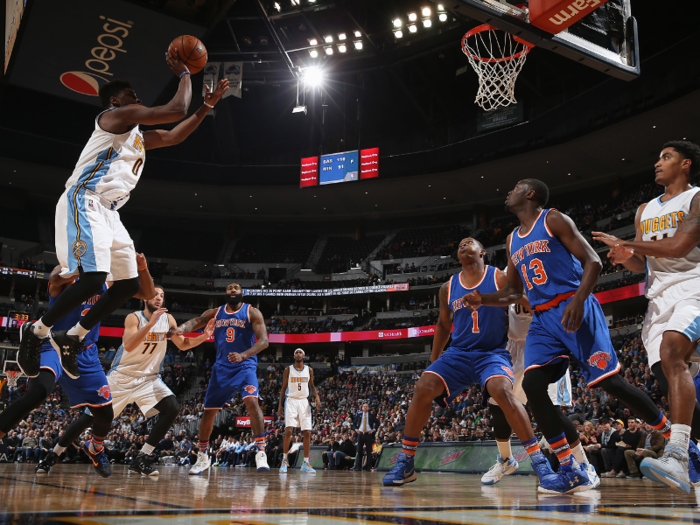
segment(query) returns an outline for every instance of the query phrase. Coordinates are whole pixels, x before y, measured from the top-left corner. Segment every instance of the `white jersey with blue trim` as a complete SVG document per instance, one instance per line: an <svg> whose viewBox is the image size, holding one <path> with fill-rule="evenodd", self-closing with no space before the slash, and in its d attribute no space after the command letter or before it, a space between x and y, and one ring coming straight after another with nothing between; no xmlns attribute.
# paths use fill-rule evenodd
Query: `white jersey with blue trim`
<svg viewBox="0 0 700 525"><path fill-rule="evenodd" d="M640 227L643 241L655 241L660 239L674 236L678 228L690 211L691 201L700 190L697 186L692 188L664 202L659 197L652 200L645 206L640 219ZM658 298L669 287L682 282L695 280L700 284L700 247L695 246L685 258L660 258L647 256L647 279L646 296L650 299Z"/></svg>
<svg viewBox="0 0 700 525"><path fill-rule="evenodd" d="M116 371L122 374L133 377L143 377L156 375L160 373L167 348L167 334L170 327L169 316L165 314L159 317L155 324L145 336L142 342L132 352L126 352L123 343L119 348L111 366L110 373ZM134 312L139 322L138 330L143 328L148 322L142 311Z"/></svg>
<svg viewBox="0 0 700 525"><path fill-rule="evenodd" d="M310 374L308 365L305 365L301 371L297 370L293 364L289 368L288 386L285 393L286 397L294 399L308 399L309 395L309 390Z"/></svg>
<svg viewBox="0 0 700 525"><path fill-rule="evenodd" d="M508 310L508 339L514 341L525 341L532 319L532 312L527 308L517 303L509 305Z"/></svg>
<svg viewBox="0 0 700 525"><path fill-rule="evenodd" d="M145 146L143 136L138 124L124 134L113 134L102 129L99 124L99 119L106 111L99 114L95 121L95 129L83 150L72 174L66 183L66 188L82 187L97 194L114 203L113 209L117 209L125 204L137 183L145 161Z"/></svg>

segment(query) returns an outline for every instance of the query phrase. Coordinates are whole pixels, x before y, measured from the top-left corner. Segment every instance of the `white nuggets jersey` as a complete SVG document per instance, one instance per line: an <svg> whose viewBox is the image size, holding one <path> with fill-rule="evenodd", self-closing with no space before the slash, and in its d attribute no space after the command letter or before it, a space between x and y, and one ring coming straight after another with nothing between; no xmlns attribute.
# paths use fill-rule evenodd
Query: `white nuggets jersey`
<svg viewBox="0 0 700 525"><path fill-rule="evenodd" d="M66 188L81 186L104 197L108 200L116 203L113 209L117 209L125 204L137 183L145 161L145 149L143 135L138 125L126 133L116 135L103 130L99 124L99 119L105 112L96 117L95 129L83 150L72 174L66 183Z"/></svg>
<svg viewBox="0 0 700 525"><path fill-rule="evenodd" d="M678 228L688 214L693 197L699 192L700 188L694 187L663 203L660 197L649 202L643 210L640 222L640 227L643 241L651 241L674 236ZM695 280L700 284L700 249L696 246L685 258L665 258L647 257L647 281L646 296L650 299L655 299L671 286L683 282Z"/></svg>
<svg viewBox="0 0 700 525"><path fill-rule="evenodd" d="M512 341L525 341L532 318L532 312L518 303L509 305L508 310L509 328L508 335L508 339Z"/></svg>
<svg viewBox="0 0 700 525"><path fill-rule="evenodd" d="M160 316L156 323L146 335L142 343L130 352L126 352L122 343L113 361L110 372L115 371L131 377L143 377L159 374L167 347L167 333L169 329L169 316L165 314ZM139 321L138 329L143 328L148 322L142 311L134 312Z"/></svg>
<svg viewBox="0 0 700 525"><path fill-rule="evenodd" d="M298 399L308 399L309 395L309 388L310 374L308 365L304 365L303 369L299 372L293 365L289 367L289 375L288 386L285 394L287 398Z"/></svg>

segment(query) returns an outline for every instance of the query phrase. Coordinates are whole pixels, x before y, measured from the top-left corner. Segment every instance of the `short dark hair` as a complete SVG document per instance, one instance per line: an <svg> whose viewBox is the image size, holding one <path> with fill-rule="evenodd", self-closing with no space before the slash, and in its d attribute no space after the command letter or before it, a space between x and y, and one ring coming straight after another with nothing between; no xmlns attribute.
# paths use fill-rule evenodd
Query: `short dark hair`
<svg viewBox="0 0 700 525"><path fill-rule="evenodd" d="M700 173L700 146L689 141L669 141L663 145L662 149L672 148L685 158L691 160L690 172L690 176L694 177Z"/></svg>
<svg viewBox="0 0 700 525"><path fill-rule="evenodd" d="M547 185L543 182L537 179L529 178L522 181L527 185L529 189L535 191L535 202L541 206L545 207L549 199L549 189Z"/></svg>
<svg viewBox="0 0 700 525"><path fill-rule="evenodd" d="M101 86L99 90L100 103L104 109L108 109L111 105L111 97L120 95L124 90L132 87L130 83L125 80L115 79Z"/></svg>

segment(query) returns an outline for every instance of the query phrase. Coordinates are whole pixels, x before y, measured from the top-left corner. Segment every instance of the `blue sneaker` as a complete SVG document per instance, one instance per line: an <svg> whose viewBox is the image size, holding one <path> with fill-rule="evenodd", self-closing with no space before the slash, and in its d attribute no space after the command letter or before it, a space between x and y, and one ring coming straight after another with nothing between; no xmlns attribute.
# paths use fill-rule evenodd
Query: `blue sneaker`
<svg viewBox="0 0 700 525"><path fill-rule="evenodd" d="M402 452L398 456L396 465L389 473L385 475L382 481L385 486L398 486L415 481L417 477L414 466L414 458L409 456Z"/></svg>
<svg viewBox="0 0 700 525"><path fill-rule="evenodd" d="M691 487L691 482L689 478L689 457L688 453L676 447L670 445L666 447L663 457L658 459L646 458L640 463L640 469L645 476L653 481L664 484L678 492L689 494Z"/></svg>
<svg viewBox="0 0 700 525"><path fill-rule="evenodd" d="M106 454L104 448L99 453L93 453L90 449L90 445L91 441L89 441L83 445L84 451L92 462L97 473L104 478L111 476L112 472L112 467Z"/></svg>
<svg viewBox="0 0 700 525"><path fill-rule="evenodd" d="M548 477L539 484L538 491L546 493L559 494L566 494L578 492L584 492L593 488L593 486L586 473L577 463L573 462L568 465L561 465L559 470L555 478Z"/></svg>
<svg viewBox="0 0 700 525"><path fill-rule="evenodd" d="M691 484L696 487L700 486L700 451L694 441L691 439L689 442L689 448L688 452L689 460L689 469L688 473Z"/></svg>
<svg viewBox="0 0 700 525"><path fill-rule="evenodd" d="M301 472L306 473L314 474L316 473L315 469L313 469L309 463L305 462L304 462L301 468Z"/></svg>
<svg viewBox="0 0 700 525"><path fill-rule="evenodd" d="M544 455L540 453L530 457L531 464L533 469L538 477L541 484L545 479L556 477L556 473L553 472L550 465L548 461Z"/></svg>
<svg viewBox="0 0 700 525"><path fill-rule="evenodd" d="M287 459L283 459L280 466L279 471L281 473L287 473L288 467L288 463Z"/></svg>

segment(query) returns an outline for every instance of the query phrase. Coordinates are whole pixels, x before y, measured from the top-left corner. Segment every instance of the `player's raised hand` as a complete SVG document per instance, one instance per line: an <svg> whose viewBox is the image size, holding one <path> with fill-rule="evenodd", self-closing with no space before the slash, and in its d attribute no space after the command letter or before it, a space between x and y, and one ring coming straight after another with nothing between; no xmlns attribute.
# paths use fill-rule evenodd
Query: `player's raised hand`
<svg viewBox="0 0 700 525"><path fill-rule="evenodd" d="M145 257L142 253L137 253L136 255L137 267L140 270L145 269L149 266Z"/></svg>
<svg viewBox="0 0 700 525"><path fill-rule="evenodd" d="M574 296L563 310L561 323L567 333L572 333L579 329L581 325L585 309L585 306L583 301Z"/></svg>
<svg viewBox="0 0 700 525"><path fill-rule="evenodd" d="M151 326L155 325L159 318L164 314L168 312L169 311L165 308L160 308L153 312L153 313L149 322Z"/></svg>
<svg viewBox="0 0 700 525"><path fill-rule="evenodd" d="M626 248L619 245L614 245L608 253L608 257L613 264L623 264L632 257L635 253L633 249Z"/></svg>
<svg viewBox="0 0 700 525"><path fill-rule="evenodd" d="M244 360L241 354L236 352L232 352L228 354L228 358L229 362L234 363L239 363L243 361Z"/></svg>
<svg viewBox="0 0 700 525"><path fill-rule="evenodd" d="M616 245L620 245L623 241L615 236L607 234L603 232L597 232L595 231L591 233L593 240L601 242L613 248Z"/></svg>
<svg viewBox="0 0 700 525"><path fill-rule="evenodd" d="M214 332L216 322L216 318L212 318L208 323L204 330L204 336L205 334L207 340L211 338Z"/></svg>
<svg viewBox="0 0 700 525"><path fill-rule="evenodd" d="M229 87L229 79L223 79L218 82L216 87L213 92L210 92L209 86L205 84L206 93L204 97L204 102L210 105L215 105L222 97Z"/></svg>
<svg viewBox="0 0 700 525"><path fill-rule="evenodd" d="M473 311L477 310L481 305L482 298L480 293L478 290L474 290L474 291L470 293L463 296L461 300L464 306L468 307Z"/></svg>
<svg viewBox="0 0 700 525"><path fill-rule="evenodd" d="M173 73L179 77L183 72L189 71L185 64L180 60L177 48L171 47L170 45L165 55L166 59L166 63Z"/></svg>

